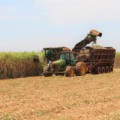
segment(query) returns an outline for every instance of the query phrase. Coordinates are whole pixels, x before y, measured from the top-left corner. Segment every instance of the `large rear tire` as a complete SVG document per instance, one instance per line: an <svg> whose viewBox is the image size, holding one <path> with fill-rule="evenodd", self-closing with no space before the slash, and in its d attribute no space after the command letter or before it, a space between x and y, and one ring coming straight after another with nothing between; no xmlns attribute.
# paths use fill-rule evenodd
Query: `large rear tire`
<svg viewBox="0 0 120 120"><path fill-rule="evenodd" d="M87 74L86 73L86 64L83 62L78 62L76 65L76 75L79 76Z"/></svg>
<svg viewBox="0 0 120 120"><path fill-rule="evenodd" d="M65 72L65 76L68 77L73 77L75 75L75 71L73 67L71 66L67 66Z"/></svg>

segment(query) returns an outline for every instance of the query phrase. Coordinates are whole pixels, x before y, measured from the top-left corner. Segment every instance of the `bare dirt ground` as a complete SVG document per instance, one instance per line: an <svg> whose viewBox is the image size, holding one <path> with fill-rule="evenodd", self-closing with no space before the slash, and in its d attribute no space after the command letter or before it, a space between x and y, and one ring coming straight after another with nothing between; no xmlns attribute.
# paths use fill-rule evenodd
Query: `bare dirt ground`
<svg viewBox="0 0 120 120"><path fill-rule="evenodd" d="M88 74L85 76L68 78L63 76L59 76L47 77L47 78L39 76L37 77L33 77L3 80L0 80L0 120L120 120L120 69L115 69L113 73L102 74L98 75L92 75Z"/></svg>

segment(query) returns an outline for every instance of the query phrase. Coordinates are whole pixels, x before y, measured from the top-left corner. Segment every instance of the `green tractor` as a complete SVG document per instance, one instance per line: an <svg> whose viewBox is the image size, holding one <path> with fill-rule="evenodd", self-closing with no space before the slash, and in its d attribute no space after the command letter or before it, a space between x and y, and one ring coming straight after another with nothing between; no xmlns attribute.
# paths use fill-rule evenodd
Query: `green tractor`
<svg viewBox="0 0 120 120"><path fill-rule="evenodd" d="M44 67L44 71L43 73L45 77L50 76L54 75L52 74L59 75L64 75L68 77L71 77L76 75L78 76L87 74L86 73L86 64L83 62L81 62L75 59L73 53L74 52L68 51L62 51L60 54L60 59L52 62L50 60L47 67L46 65L45 69Z"/></svg>

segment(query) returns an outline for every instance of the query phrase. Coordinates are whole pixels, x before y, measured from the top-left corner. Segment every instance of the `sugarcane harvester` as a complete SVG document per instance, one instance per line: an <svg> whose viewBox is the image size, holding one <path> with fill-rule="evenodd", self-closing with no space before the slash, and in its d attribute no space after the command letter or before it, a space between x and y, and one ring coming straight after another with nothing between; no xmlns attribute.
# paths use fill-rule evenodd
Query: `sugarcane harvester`
<svg viewBox="0 0 120 120"><path fill-rule="evenodd" d="M46 47L48 48L43 48L45 55L45 56L47 63L50 61L55 61L59 59L60 59L60 53L63 51L69 51L70 49L66 47Z"/></svg>
<svg viewBox="0 0 120 120"><path fill-rule="evenodd" d="M103 73L107 73L113 71L114 62L115 54L115 49L111 47L100 47L102 46L94 47L96 46L87 47L88 44L92 42L95 43L96 43L97 37L101 37L102 35L102 33L95 30L91 30L89 33L83 40L76 44L72 50L68 49L67 50L67 51L63 49L59 54L59 59L54 61L49 61L47 66L44 69L44 76L51 76L52 74L59 75L63 75L71 77L75 75L77 76L84 75L87 73L98 73L96 74Z"/></svg>

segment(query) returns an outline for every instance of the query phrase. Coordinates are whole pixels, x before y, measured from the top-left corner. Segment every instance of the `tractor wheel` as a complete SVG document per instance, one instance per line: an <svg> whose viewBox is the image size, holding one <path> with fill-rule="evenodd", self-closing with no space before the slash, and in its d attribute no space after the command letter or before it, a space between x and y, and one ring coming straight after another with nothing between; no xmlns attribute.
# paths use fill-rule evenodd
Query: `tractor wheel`
<svg viewBox="0 0 120 120"><path fill-rule="evenodd" d="M56 76L63 75L60 73L55 73Z"/></svg>
<svg viewBox="0 0 120 120"><path fill-rule="evenodd" d="M78 62L76 65L76 75L79 76L87 74L86 73L86 64L83 62Z"/></svg>
<svg viewBox="0 0 120 120"><path fill-rule="evenodd" d="M58 74L54 74L57 76L64 76L64 73L60 73Z"/></svg>
<svg viewBox="0 0 120 120"><path fill-rule="evenodd" d="M57 73L54 74L57 76L59 76L59 74Z"/></svg>
<svg viewBox="0 0 120 120"><path fill-rule="evenodd" d="M75 69L74 71L73 67L69 66L68 65L65 71L65 76L69 77L73 77L75 74Z"/></svg>
<svg viewBox="0 0 120 120"><path fill-rule="evenodd" d="M47 77L52 76L52 73L49 73L45 72L43 73L44 77Z"/></svg>
<svg viewBox="0 0 120 120"><path fill-rule="evenodd" d="M43 74L45 78L46 77L53 76L51 75L53 74L48 71L49 69L47 65L44 69L44 70Z"/></svg>
<svg viewBox="0 0 120 120"><path fill-rule="evenodd" d="M98 74L102 73L102 71L101 67L97 67L96 72Z"/></svg>

